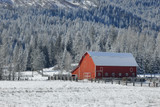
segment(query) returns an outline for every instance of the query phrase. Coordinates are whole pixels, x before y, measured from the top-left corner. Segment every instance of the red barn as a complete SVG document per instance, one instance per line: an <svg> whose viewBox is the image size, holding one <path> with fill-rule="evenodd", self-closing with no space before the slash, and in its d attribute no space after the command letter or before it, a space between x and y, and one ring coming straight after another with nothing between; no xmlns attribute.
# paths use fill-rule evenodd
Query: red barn
<svg viewBox="0 0 160 107"><path fill-rule="evenodd" d="M137 73L137 66L138 66L132 54L130 53L118 53L100 52L86 52L82 57L79 63L79 64L76 69L72 71L72 75L76 75L78 78L79 79L93 79L98 78L100 79L110 77L122 78L123 77L136 77Z"/></svg>

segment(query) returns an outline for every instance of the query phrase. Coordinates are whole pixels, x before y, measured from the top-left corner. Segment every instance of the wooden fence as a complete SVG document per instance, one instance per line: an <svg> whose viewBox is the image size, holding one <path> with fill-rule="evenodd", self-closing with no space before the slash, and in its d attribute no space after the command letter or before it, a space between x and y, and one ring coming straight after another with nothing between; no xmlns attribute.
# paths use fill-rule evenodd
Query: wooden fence
<svg viewBox="0 0 160 107"><path fill-rule="evenodd" d="M70 75L53 75L55 76L50 76L49 75L48 80L56 80L69 81L84 82L99 83L105 83L116 84L129 86L133 86L148 87L160 87L160 78L139 78L141 77L133 78L110 78L96 79L80 80L79 81L77 77L73 77Z"/></svg>
<svg viewBox="0 0 160 107"><path fill-rule="evenodd" d="M98 83L103 83L108 84L106 83L112 84L116 84L129 86L133 86L148 87L160 87L160 77L158 78L149 78L145 77L145 78L140 77L132 78L110 78L96 79L80 80L78 80L78 77L74 76L74 77L71 75L54 75L52 76L48 76L48 80L55 80L70 81L83 82ZM17 78L19 77L15 77L14 80L23 80L28 81L30 77L27 76L19 79ZM10 79L7 75L6 77L3 77L3 80L13 80L12 76Z"/></svg>
<svg viewBox="0 0 160 107"><path fill-rule="evenodd" d="M78 78L77 77L73 77L70 75L54 75L52 76L48 76L48 80L57 80L70 81L77 81L78 83Z"/></svg>

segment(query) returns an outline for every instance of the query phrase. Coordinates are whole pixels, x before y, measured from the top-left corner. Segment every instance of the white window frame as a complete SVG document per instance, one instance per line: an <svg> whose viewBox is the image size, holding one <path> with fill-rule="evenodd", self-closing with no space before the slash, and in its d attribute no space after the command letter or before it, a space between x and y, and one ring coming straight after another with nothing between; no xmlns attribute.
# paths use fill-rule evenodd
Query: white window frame
<svg viewBox="0 0 160 107"><path fill-rule="evenodd" d="M112 73L112 77L115 77L115 73Z"/></svg>

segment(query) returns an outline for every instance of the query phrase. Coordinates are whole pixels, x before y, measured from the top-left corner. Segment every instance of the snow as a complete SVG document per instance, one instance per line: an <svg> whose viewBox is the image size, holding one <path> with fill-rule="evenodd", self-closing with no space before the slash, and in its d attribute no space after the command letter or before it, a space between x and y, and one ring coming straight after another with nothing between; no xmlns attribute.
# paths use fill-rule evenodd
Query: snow
<svg viewBox="0 0 160 107"><path fill-rule="evenodd" d="M83 1L84 6L85 5L87 5L91 6L96 7L96 6L93 2L87 0Z"/></svg>
<svg viewBox="0 0 160 107"><path fill-rule="evenodd" d="M49 75L50 76L63 74L64 75L71 75L71 73L70 72L66 72L66 70L62 70L61 72L60 68L59 70L57 65L56 64L54 67L46 68L43 69L43 77L42 74L42 70L40 71L21 71L20 73L18 72L15 73L15 80L18 80L18 76L20 75L20 80L38 80L36 81L40 80L40 81L44 80L48 80ZM9 76L9 72L7 68L5 70L4 68L4 73L3 76L4 74L4 79ZM78 64L72 64L73 67L77 65Z"/></svg>
<svg viewBox="0 0 160 107"><path fill-rule="evenodd" d="M21 77L20 76L21 80L29 80L40 81L44 80L42 81L47 80L48 80L48 77L44 77L36 71L31 72L33 71L25 71L20 73ZM17 76L18 78L18 73L16 74ZM33 74L32 75L32 73L33 73Z"/></svg>
<svg viewBox="0 0 160 107"><path fill-rule="evenodd" d="M127 107L131 106L132 107L142 107L150 106L159 107L160 103L160 88L146 87L140 87L126 86L114 84L96 83L84 82L80 82L58 81L1 81L0 84L0 106L3 107L10 107L15 106L22 107L36 107L44 107L48 106L59 107L108 107L123 107L121 106Z"/></svg>
<svg viewBox="0 0 160 107"><path fill-rule="evenodd" d="M56 6L55 5L62 8L74 8L81 7L85 9L88 9L88 6L92 6L96 7L96 6L92 1L86 0L82 0L82 1L81 3L77 2L75 2L72 0L0 0L0 2L4 3L8 3L12 4L16 6L34 6L38 5L43 7L48 6L52 6L52 5Z"/></svg>
<svg viewBox="0 0 160 107"><path fill-rule="evenodd" d="M55 70L55 68L57 66L53 66L55 67L46 68L43 69L43 74L49 76L51 76L61 74L66 75L70 75L70 73L68 72L65 71L67 70L62 70L62 73L60 69ZM42 72L41 70L40 72Z"/></svg>
<svg viewBox="0 0 160 107"><path fill-rule="evenodd" d="M144 74L146 75L142 74L139 74L136 76L141 77L160 77L160 74L151 74L153 75L149 74Z"/></svg>
<svg viewBox="0 0 160 107"><path fill-rule="evenodd" d="M92 58L95 64L95 65L102 66L138 66L132 54L130 53L118 53L102 52L87 52Z"/></svg>
<svg viewBox="0 0 160 107"><path fill-rule="evenodd" d="M71 66L73 67L78 66L78 63L72 63Z"/></svg>

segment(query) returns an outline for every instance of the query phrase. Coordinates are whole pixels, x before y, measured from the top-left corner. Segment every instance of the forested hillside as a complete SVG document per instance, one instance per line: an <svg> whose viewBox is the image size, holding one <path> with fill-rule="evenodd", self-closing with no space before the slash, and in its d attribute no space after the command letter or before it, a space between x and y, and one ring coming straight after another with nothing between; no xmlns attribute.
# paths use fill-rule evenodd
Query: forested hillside
<svg viewBox="0 0 160 107"><path fill-rule="evenodd" d="M86 8L82 8L82 6L71 8L67 8L56 6L47 6L44 7L40 6L16 6L8 4L3 5L4 3L0 5L0 68L8 67L14 72L22 71L27 70L39 70L45 67L50 67L58 64L60 69L65 69L69 71L71 63L77 63L80 59L84 52L89 51L96 51L119 52L129 52L133 54L137 61L139 65L139 71L144 72L152 72L160 70L160 22L160 10L159 8L160 4L159 0L135 0L131 2L127 2L127 0L120 0L117 4L117 0L97 0L91 1L96 5L92 6L90 5ZM74 3L81 3L83 0L74 1Z"/></svg>

